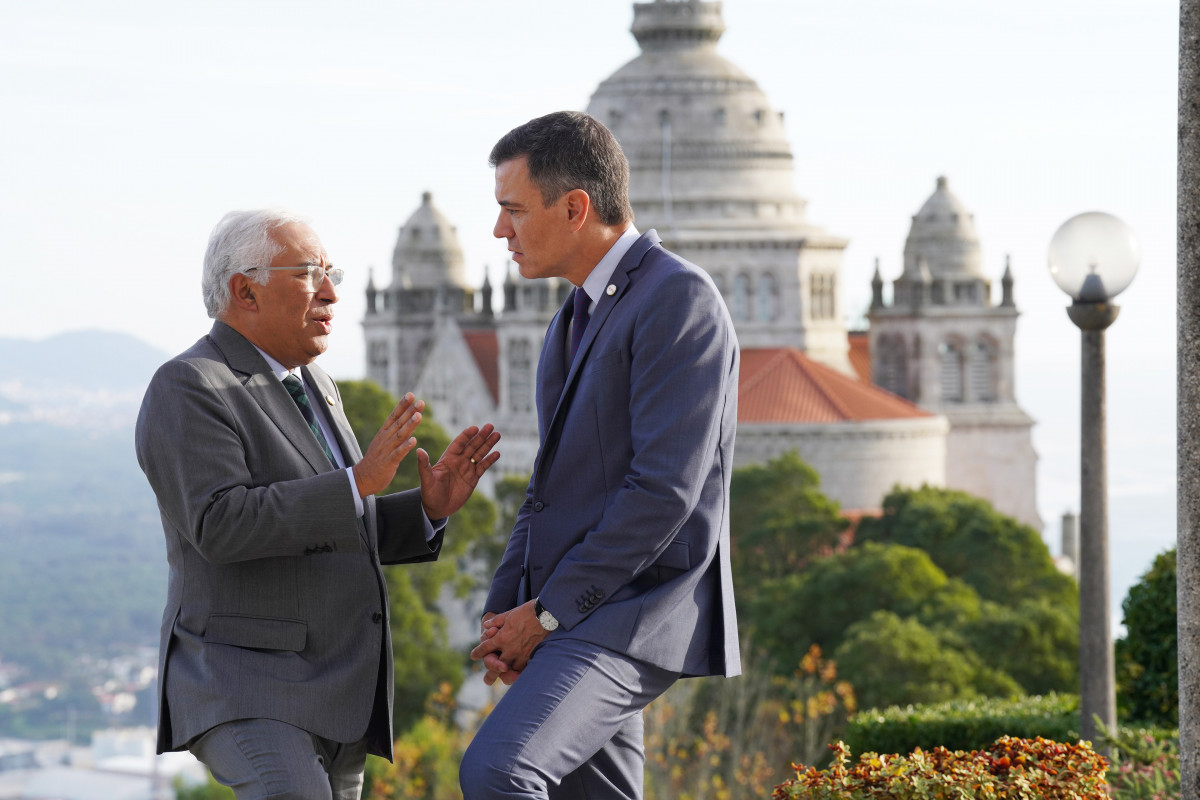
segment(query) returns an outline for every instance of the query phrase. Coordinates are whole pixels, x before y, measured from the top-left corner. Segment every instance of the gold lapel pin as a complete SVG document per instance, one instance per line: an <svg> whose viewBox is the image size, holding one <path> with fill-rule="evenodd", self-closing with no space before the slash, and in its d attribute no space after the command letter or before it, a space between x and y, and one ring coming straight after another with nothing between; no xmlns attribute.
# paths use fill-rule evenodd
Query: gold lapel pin
<svg viewBox="0 0 1200 800"><path fill-rule="evenodd" d="M326 395L325 398L330 406L334 406L335 402L334 398L330 395Z"/></svg>

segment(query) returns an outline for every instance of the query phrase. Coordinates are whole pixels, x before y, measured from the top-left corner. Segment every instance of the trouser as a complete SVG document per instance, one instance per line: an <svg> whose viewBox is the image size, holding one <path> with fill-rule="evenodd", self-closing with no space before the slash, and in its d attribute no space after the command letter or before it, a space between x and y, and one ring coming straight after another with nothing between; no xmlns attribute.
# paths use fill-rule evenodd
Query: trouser
<svg viewBox="0 0 1200 800"><path fill-rule="evenodd" d="M333 742L286 723L267 719L244 719L221 724L204 733L189 745L189 750L207 766L218 782L233 789L237 800L360 800L367 752L363 741L347 744Z"/></svg>
<svg viewBox="0 0 1200 800"><path fill-rule="evenodd" d="M644 752L642 710L676 680L679 675L635 660L590 643L566 638L550 638L541 644L525 669L483 723L464 756L459 775L464 800L499 800L503 798L546 798L550 800L640 800L643 793Z"/></svg>

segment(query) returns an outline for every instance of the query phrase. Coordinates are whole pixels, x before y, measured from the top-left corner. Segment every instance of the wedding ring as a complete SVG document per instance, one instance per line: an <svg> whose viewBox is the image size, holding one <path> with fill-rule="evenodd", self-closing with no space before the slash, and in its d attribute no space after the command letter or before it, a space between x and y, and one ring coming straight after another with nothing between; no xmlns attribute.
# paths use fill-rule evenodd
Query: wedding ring
<svg viewBox="0 0 1200 800"><path fill-rule="evenodd" d="M474 465L475 464L477 463L475 458L474 457L470 457L469 459L470 463Z"/></svg>

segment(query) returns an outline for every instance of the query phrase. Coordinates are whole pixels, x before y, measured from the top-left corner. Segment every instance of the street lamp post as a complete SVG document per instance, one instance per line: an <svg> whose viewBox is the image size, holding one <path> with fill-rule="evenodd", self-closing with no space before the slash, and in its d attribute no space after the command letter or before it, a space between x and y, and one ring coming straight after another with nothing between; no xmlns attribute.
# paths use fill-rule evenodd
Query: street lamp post
<svg viewBox="0 0 1200 800"><path fill-rule="evenodd" d="M1081 485L1079 545L1080 623L1080 678L1081 734L1086 741L1098 742L1097 718L1110 731L1116 727L1115 675L1110 604L1106 450L1105 331L1115 320L1120 309L1109 301L1128 286L1136 273L1140 258L1138 244L1131 230L1119 219L1103 212L1089 212L1072 217L1059 228L1050 242L1048 261L1052 278L1074 301L1067 309L1069 318L1081 329Z"/></svg>

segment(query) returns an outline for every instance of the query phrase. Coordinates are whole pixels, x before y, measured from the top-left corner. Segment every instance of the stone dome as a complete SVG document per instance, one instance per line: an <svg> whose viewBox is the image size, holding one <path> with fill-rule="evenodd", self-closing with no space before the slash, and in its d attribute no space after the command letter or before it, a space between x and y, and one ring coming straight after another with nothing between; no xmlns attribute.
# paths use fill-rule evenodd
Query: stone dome
<svg viewBox="0 0 1200 800"><path fill-rule="evenodd" d="M630 196L639 229L654 227L666 235L679 230L759 230L804 228L805 203L794 191L793 157L785 135L781 113L772 110L766 96L754 80L715 51L724 28L720 3L697 0L657 0L635 4L632 30L642 53L602 82L592 96L587 111L608 126L618 138L631 165Z"/></svg>
<svg viewBox="0 0 1200 800"><path fill-rule="evenodd" d="M422 203L400 229L393 255L393 285L409 289L436 288L447 284L466 289L470 288L465 276L464 260L456 229L433 203L431 193L427 191L422 194Z"/></svg>
<svg viewBox="0 0 1200 800"><path fill-rule="evenodd" d="M980 244L974 223L973 215L949 189L945 176L937 178L936 189L914 217L904 250L904 276L915 279L924 263L934 279L965 276L982 277Z"/></svg>

